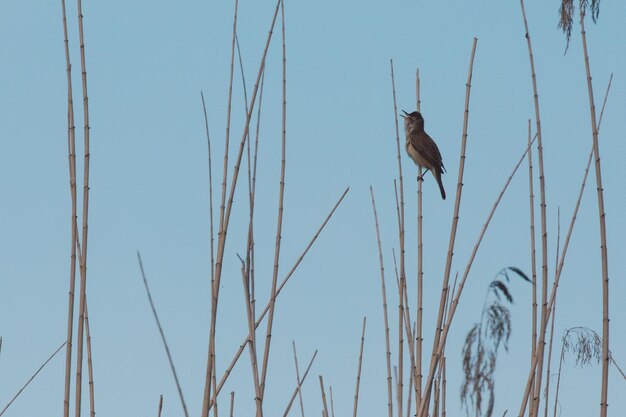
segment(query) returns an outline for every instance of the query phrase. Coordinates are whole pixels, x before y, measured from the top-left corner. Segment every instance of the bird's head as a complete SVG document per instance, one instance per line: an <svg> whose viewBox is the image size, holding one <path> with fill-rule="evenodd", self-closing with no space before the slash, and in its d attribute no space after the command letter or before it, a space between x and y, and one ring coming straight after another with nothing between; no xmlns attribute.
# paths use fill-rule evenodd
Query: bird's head
<svg viewBox="0 0 626 417"><path fill-rule="evenodd" d="M415 129L423 130L424 126L424 120L420 112L416 111L409 113L405 112L407 111L402 110L403 114L405 130L407 131Z"/></svg>

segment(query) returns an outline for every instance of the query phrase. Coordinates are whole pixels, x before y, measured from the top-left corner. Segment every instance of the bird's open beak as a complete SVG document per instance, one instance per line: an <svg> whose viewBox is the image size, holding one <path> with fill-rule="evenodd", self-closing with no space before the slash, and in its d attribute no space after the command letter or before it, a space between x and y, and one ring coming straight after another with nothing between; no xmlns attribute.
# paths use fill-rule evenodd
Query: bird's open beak
<svg viewBox="0 0 626 417"><path fill-rule="evenodd" d="M405 114L400 116L404 118L410 115L405 111L403 110L400 110Z"/></svg>

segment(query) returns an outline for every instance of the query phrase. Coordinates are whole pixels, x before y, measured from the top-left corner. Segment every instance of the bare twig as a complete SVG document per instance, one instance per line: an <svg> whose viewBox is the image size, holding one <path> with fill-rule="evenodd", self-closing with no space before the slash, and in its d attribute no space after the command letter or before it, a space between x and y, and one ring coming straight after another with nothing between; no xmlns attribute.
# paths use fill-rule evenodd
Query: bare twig
<svg viewBox="0 0 626 417"><path fill-rule="evenodd" d="M329 417L328 409L327 404L325 391L323 381L323 379L322 375L319 375L321 394L323 406L323 410L325 417Z"/></svg>
<svg viewBox="0 0 626 417"><path fill-rule="evenodd" d="M40 367L29 379L18 391L15 395L0 412L0 417L4 413L17 398L39 373L48 363L66 344L64 341L55 351Z"/></svg>
<svg viewBox="0 0 626 417"><path fill-rule="evenodd" d="M137 256L141 274L150 306L162 340L175 381L178 391L181 403L185 416L189 416L181 387L173 361L165 335L163 330L153 301L144 270L140 253L137 251Z"/></svg>
<svg viewBox="0 0 626 417"><path fill-rule="evenodd" d="M296 382L299 387L300 384L301 379L300 378L298 362L295 341L292 341L293 352L294 354L294 359L296 374L297 379ZM302 395L301 390L297 390L298 394L301 412L301 416L304 417L304 409Z"/></svg>
<svg viewBox="0 0 626 417"><path fill-rule="evenodd" d="M160 395L160 397L158 407L157 417L161 417L161 415L163 404L163 395Z"/></svg>

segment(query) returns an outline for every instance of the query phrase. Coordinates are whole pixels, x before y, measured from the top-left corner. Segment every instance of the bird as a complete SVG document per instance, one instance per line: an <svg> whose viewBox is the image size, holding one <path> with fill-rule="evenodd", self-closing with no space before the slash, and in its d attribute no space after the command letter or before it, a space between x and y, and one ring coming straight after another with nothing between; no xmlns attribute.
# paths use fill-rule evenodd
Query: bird
<svg viewBox="0 0 626 417"><path fill-rule="evenodd" d="M435 142L424 130L424 119L420 112L415 111L410 114L403 110L404 125L406 138L406 151L415 164L427 170L422 175L418 177L418 181L423 179L423 175L430 170L438 184L441 194L443 200L447 199L444 187L442 183L441 175L446 171L443 163L441 154Z"/></svg>

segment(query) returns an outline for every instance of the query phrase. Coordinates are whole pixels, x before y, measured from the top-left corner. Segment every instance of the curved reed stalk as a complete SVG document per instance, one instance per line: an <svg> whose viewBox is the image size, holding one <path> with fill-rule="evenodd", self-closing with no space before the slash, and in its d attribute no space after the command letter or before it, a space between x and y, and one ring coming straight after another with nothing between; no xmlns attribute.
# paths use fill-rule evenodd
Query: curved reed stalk
<svg viewBox="0 0 626 417"><path fill-rule="evenodd" d="M602 292L603 297L602 322L602 366L601 389L601 404L600 417L606 417L608 405L608 370L610 358L609 347L609 290L608 255L606 232L606 213L604 207L604 201L602 177L598 136L598 131L592 81L586 38L586 33L584 23L586 9L581 0L580 5L580 22L585 68L586 72L593 140L593 146L595 157L595 168L601 244Z"/></svg>

